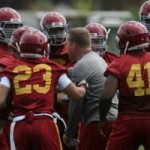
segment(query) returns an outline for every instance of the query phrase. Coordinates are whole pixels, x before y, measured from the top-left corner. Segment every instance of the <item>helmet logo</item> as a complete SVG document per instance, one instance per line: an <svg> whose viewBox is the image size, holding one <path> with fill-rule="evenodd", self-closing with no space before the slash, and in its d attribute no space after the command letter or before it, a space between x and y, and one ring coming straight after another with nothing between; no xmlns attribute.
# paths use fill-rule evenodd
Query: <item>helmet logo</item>
<svg viewBox="0 0 150 150"><path fill-rule="evenodd" d="M91 36L97 36L99 34L95 33L90 33Z"/></svg>
<svg viewBox="0 0 150 150"><path fill-rule="evenodd" d="M16 18L11 18L10 20L11 22L16 21L17 21L21 22L22 21Z"/></svg>
<svg viewBox="0 0 150 150"><path fill-rule="evenodd" d="M52 25L53 26L57 25L58 26L62 26L64 24L61 22L53 22Z"/></svg>

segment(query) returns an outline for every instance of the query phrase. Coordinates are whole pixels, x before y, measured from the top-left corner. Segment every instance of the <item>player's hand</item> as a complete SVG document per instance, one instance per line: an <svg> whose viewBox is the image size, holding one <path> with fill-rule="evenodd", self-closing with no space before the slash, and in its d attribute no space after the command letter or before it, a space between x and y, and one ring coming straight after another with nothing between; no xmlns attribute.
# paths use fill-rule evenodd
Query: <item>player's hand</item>
<svg viewBox="0 0 150 150"><path fill-rule="evenodd" d="M89 85L86 80L82 80L82 81L78 83L78 86L84 85L87 89L89 86Z"/></svg>
<svg viewBox="0 0 150 150"><path fill-rule="evenodd" d="M106 122L107 121L102 121L104 122L99 122L98 129L98 133L104 137L105 137L105 135L103 131L103 127L105 126Z"/></svg>
<svg viewBox="0 0 150 150"><path fill-rule="evenodd" d="M86 80L82 80L82 81L78 83L78 87L83 87L87 92L87 90L89 87L89 85Z"/></svg>
<svg viewBox="0 0 150 150"><path fill-rule="evenodd" d="M79 142L77 139L67 136L67 134L64 134L63 137L63 141L67 147L74 147L78 146Z"/></svg>
<svg viewBox="0 0 150 150"><path fill-rule="evenodd" d="M70 101L69 97L64 93L58 93L57 96L57 103L58 103L63 106L66 105L68 105Z"/></svg>

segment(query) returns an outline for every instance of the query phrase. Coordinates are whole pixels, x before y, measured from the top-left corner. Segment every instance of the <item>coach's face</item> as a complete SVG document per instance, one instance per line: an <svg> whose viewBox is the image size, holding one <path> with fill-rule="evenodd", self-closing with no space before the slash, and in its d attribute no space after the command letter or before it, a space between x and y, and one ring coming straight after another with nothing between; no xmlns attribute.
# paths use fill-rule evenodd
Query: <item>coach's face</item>
<svg viewBox="0 0 150 150"><path fill-rule="evenodd" d="M71 37L68 35L67 34L66 40L67 44L67 48L66 46L69 56L69 59L73 61L76 61L76 49L75 42L70 42L69 38Z"/></svg>

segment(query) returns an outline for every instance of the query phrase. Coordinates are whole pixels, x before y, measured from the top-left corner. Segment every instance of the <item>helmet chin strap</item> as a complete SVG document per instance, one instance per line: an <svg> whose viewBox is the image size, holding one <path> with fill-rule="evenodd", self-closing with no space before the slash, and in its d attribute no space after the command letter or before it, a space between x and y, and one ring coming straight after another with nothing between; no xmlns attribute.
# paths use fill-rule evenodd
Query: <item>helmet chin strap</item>
<svg viewBox="0 0 150 150"><path fill-rule="evenodd" d="M124 50L124 54L126 54L129 44L129 41L127 41L126 44L126 46Z"/></svg>
<svg viewBox="0 0 150 150"><path fill-rule="evenodd" d="M109 28L106 35L106 41L108 38L108 36L111 30L110 28Z"/></svg>
<svg viewBox="0 0 150 150"><path fill-rule="evenodd" d="M107 44L108 36L111 30L110 28L109 28L106 35L106 39L103 44L104 45L106 45Z"/></svg>
<svg viewBox="0 0 150 150"><path fill-rule="evenodd" d="M19 53L20 53L20 48L17 42L15 42L15 44Z"/></svg>
<svg viewBox="0 0 150 150"><path fill-rule="evenodd" d="M47 53L45 49L44 51L44 55L43 56L48 58L49 56L48 51Z"/></svg>
<svg viewBox="0 0 150 150"><path fill-rule="evenodd" d="M129 51L133 51L138 50L142 49L141 50L145 48L148 48L149 44L148 41L147 43L143 43L132 47L127 50Z"/></svg>

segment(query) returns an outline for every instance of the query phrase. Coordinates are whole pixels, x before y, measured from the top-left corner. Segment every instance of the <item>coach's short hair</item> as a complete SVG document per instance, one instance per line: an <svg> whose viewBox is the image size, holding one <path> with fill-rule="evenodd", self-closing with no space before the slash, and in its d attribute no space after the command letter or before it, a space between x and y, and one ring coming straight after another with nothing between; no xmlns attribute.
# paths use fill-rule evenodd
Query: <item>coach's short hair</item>
<svg viewBox="0 0 150 150"><path fill-rule="evenodd" d="M69 42L74 42L81 48L86 48L91 46L91 41L89 32L84 28L82 27L74 27L76 28L71 28L68 32L69 38Z"/></svg>

